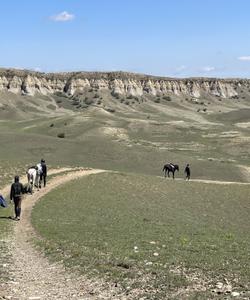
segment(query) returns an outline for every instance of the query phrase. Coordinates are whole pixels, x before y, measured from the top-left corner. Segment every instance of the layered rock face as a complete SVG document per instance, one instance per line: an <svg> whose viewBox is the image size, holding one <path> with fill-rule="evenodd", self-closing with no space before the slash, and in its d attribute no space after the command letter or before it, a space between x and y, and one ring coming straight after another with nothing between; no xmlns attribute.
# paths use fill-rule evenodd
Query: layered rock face
<svg viewBox="0 0 250 300"><path fill-rule="evenodd" d="M94 73L90 72L64 73L42 73L29 71L2 69L0 72L0 91L8 91L17 94L25 94L29 95L42 94L46 95L58 92L63 92L69 95L74 95L74 93L86 90L86 88L92 88L102 90L108 90L113 94L123 95L142 96L145 94L156 96L173 94L181 96L189 96L199 98L202 96L215 96L225 98L230 98L238 96L237 88L250 88L250 80L236 79L223 79L201 78L176 79L172 78L157 77L123 72L116 72L104 73L98 72Z"/></svg>

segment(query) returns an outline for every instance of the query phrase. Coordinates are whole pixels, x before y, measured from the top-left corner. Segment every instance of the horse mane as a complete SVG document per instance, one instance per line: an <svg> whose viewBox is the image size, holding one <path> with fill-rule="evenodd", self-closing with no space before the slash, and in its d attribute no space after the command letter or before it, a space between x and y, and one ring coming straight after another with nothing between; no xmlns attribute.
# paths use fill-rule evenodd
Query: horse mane
<svg viewBox="0 0 250 300"><path fill-rule="evenodd" d="M32 166L28 168L28 170L33 169L37 170L39 168L36 166Z"/></svg>

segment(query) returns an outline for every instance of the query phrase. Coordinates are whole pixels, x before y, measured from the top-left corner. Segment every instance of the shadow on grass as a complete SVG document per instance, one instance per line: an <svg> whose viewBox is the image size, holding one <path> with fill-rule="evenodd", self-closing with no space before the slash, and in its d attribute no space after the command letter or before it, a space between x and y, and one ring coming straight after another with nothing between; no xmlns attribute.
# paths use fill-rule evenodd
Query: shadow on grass
<svg viewBox="0 0 250 300"><path fill-rule="evenodd" d="M13 221L15 219L13 217L9 216L0 216L0 219L4 219Z"/></svg>

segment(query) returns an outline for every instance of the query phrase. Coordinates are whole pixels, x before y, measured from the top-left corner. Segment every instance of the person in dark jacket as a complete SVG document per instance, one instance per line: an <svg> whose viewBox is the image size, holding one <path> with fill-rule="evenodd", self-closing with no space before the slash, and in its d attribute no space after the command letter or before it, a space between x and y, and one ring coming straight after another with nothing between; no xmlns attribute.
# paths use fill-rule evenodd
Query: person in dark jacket
<svg viewBox="0 0 250 300"><path fill-rule="evenodd" d="M15 220L20 220L21 210L22 195L24 190L22 183L19 182L19 176L15 176L14 181L14 183L12 183L10 193L10 198L11 202L12 200L14 201L15 211Z"/></svg>
<svg viewBox="0 0 250 300"><path fill-rule="evenodd" d="M40 182L44 181L43 182L45 188L46 185L47 169L47 167L44 159L41 159L42 174L41 172L40 177Z"/></svg>
<svg viewBox="0 0 250 300"><path fill-rule="evenodd" d="M191 175L190 165L188 163L185 168L184 172L186 175L186 179L189 180Z"/></svg>

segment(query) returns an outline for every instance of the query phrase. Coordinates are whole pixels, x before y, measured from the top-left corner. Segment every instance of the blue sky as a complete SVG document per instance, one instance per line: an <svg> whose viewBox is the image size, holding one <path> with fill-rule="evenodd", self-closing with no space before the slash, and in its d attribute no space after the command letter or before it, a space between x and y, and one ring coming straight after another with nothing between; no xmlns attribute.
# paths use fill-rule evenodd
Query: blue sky
<svg viewBox="0 0 250 300"><path fill-rule="evenodd" d="M40 70L46 72L71 71L115 71L119 70L165 76L178 77L200 76L213 77L250 77L250 0L244 0L88 0L2 0L0 4L0 22L1 34L0 57L0 66Z"/></svg>

